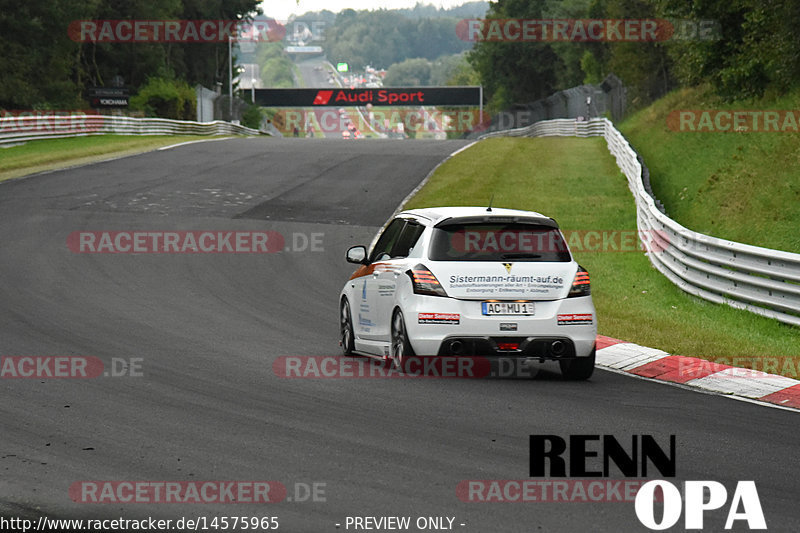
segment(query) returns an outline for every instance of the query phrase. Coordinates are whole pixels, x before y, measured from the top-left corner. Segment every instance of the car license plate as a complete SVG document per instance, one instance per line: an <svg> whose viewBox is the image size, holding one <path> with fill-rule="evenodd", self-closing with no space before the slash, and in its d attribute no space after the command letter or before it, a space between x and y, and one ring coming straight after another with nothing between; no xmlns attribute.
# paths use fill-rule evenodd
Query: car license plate
<svg viewBox="0 0 800 533"><path fill-rule="evenodd" d="M534 315L534 304L531 302L486 302L482 302L482 315Z"/></svg>

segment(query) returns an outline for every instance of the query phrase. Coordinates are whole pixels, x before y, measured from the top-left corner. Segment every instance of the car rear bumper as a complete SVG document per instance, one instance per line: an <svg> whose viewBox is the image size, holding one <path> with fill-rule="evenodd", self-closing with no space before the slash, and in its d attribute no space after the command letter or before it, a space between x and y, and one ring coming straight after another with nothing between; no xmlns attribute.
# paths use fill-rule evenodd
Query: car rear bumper
<svg viewBox="0 0 800 533"><path fill-rule="evenodd" d="M441 342L437 355L444 356L501 356L508 358L537 359L541 361L548 360L573 359L577 357L574 341L567 337L500 337L478 336L449 336Z"/></svg>
<svg viewBox="0 0 800 533"><path fill-rule="evenodd" d="M487 316L482 314L481 301L415 295L401 304L411 345L418 355L461 355L514 357L547 360L556 360L590 356L595 347L597 331L597 316L590 296L535 302L535 314L531 316Z"/></svg>

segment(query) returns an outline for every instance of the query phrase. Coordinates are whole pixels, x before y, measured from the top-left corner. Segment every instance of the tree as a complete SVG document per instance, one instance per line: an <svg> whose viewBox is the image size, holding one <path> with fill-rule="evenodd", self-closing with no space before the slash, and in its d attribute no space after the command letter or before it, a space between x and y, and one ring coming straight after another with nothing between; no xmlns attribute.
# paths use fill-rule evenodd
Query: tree
<svg viewBox="0 0 800 533"><path fill-rule="evenodd" d="M430 84L431 70L431 63L427 60L423 58L414 58L392 65L387 71L384 81L384 86L425 86Z"/></svg>
<svg viewBox="0 0 800 533"><path fill-rule="evenodd" d="M718 94L729 99L761 96L769 87L783 93L800 82L800 41L797 37L797 29L800 25L800 3L780 0L710 0L687 3L680 0L657 0L658 7L663 16L716 21L720 32L716 40L695 39L686 41L670 51L675 64L677 77L685 84L690 85L709 81Z"/></svg>
<svg viewBox="0 0 800 533"><path fill-rule="evenodd" d="M110 43L78 42L71 40L67 29L70 22L86 20L240 20L257 10L258 0L128 0L123 2L116 0L0 0L0 68L3 73L3 82L0 86L0 107L18 109L35 107L70 108L85 106L82 102L86 87L108 85L119 75L133 92L153 77L186 81L192 85L199 83L210 86L227 78L227 43L206 44L194 43Z"/></svg>
<svg viewBox="0 0 800 533"><path fill-rule="evenodd" d="M563 63L550 44L545 42L504 42L482 41L477 43L468 56L470 63L479 75L489 102L490 112L506 108L515 103L523 103L546 97L558 88L558 71L563 67ZM506 19L510 18L531 19L543 19L547 5L547 0L499 0L492 4L487 16L488 19Z"/></svg>
<svg viewBox="0 0 800 533"><path fill-rule="evenodd" d="M194 90L184 82L155 77L149 79L145 85L141 87L137 94L131 98L130 104L132 109L144 111L145 115L178 120L194 120L196 116L196 99Z"/></svg>

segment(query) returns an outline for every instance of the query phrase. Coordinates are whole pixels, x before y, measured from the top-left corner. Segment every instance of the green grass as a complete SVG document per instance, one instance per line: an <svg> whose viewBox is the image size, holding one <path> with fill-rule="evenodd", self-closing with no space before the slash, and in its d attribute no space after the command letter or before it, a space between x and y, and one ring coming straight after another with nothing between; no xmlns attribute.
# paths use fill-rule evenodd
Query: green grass
<svg viewBox="0 0 800 533"><path fill-rule="evenodd" d="M656 197L663 202L670 217L692 230L735 241L793 252L800 252L800 154L800 133L789 130L785 132L690 132L674 131L667 127L666 117L673 110L761 110L800 109L800 91L777 98L767 97L760 100L722 104L703 87L676 91L628 119L618 127L643 158L651 173L651 180Z"/></svg>
<svg viewBox="0 0 800 533"><path fill-rule="evenodd" d="M635 208L632 196L603 139L553 138L503 138L482 141L443 164L419 193L408 202L406 209L435 206L486 205L494 194L494 206L537 211L555 218L564 230L636 230ZM597 309L601 334L679 354L709 358L796 356L800 340L800 329L729 307L710 303L682 292L652 267L642 252L575 252L576 259L591 272L593 298Z"/></svg>
<svg viewBox="0 0 800 533"><path fill-rule="evenodd" d="M202 140L207 137L191 136L131 136L104 135L30 141L24 144L5 148L0 147L0 181L44 171L89 163L111 158L145 152L161 147L188 141Z"/></svg>

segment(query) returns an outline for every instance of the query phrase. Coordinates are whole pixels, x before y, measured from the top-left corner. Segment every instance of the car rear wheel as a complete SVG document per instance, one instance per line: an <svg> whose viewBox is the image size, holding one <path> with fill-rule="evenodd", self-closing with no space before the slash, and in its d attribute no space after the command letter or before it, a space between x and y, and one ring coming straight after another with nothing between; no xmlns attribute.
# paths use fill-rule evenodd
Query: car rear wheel
<svg viewBox="0 0 800 533"><path fill-rule="evenodd" d="M595 366L596 350L594 349L589 357L581 357L559 361L560 366L563 377L568 380L587 380L592 376Z"/></svg>
<svg viewBox="0 0 800 533"><path fill-rule="evenodd" d="M394 367L402 371L409 357L414 357L414 352L409 342L402 311L398 309L394 313L391 325L391 345L390 354Z"/></svg>
<svg viewBox="0 0 800 533"><path fill-rule="evenodd" d="M347 299L343 299L341 304L340 321L340 342L344 355L354 355L354 334L350 309Z"/></svg>

